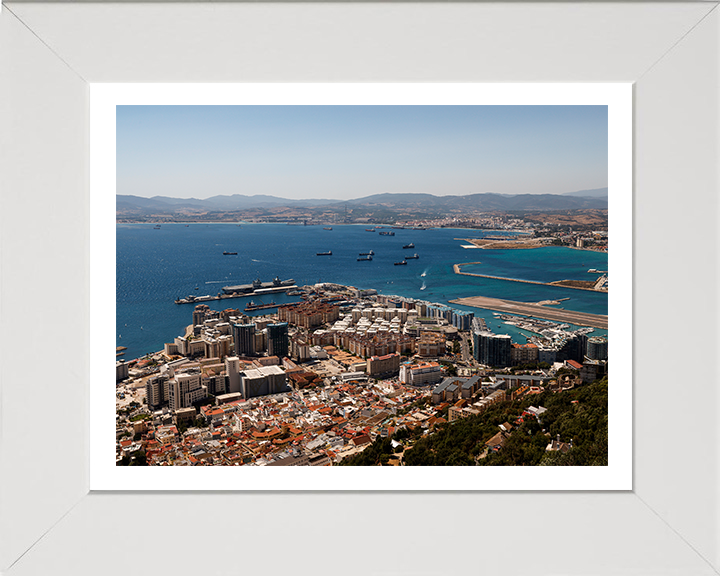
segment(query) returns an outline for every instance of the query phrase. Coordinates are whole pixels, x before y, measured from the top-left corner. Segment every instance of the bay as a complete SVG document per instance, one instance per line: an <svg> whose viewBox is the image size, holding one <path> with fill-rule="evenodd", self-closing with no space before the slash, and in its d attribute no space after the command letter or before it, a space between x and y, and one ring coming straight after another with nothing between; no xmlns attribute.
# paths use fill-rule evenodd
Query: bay
<svg viewBox="0 0 720 576"><path fill-rule="evenodd" d="M116 345L127 347L124 358L128 360L158 351L191 324L193 305L175 305L174 299L191 295L216 295L223 286L248 283L257 278L263 281L294 279L297 286L327 282L377 289L380 294L404 296L446 304L452 299L479 295L525 302L569 298L560 305L566 309L607 315L607 294L603 293L482 278L455 274L452 264L474 262L479 264L462 268L468 272L544 282L564 279L591 280L597 276L586 273L589 268L607 270L608 254L562 247L549 247L527 250L499 250L465 249L466 239L502 235L502 232L445 228L423 230L393 229L395 236L383 236L362 225L332 225L332 231L319 226L299 226L283 224L173 223L156 227L152 224L116 224ZM525 342L523 333L494 319L493 312L450 304L454 308L471 311L487 320L490 328L497 332L510 334L515 342ZM242 308L252 299L258 303L257 295L245 298L207 302L211 309ZM299 301L297 297L276 294L262 299L279 303ZM358 253L375 251L372 261L357 261ZM393 263L415 253L419 255L418 260L409 259L404 267ZM316 256L318 252L332 251L332 256ZM222 251L237 252L236 256L224 256ZM402 249L408 243L414 243L414 249ZM607 334L602 329L592 334ZM250 313L258 316L269 311Z"/></svg>

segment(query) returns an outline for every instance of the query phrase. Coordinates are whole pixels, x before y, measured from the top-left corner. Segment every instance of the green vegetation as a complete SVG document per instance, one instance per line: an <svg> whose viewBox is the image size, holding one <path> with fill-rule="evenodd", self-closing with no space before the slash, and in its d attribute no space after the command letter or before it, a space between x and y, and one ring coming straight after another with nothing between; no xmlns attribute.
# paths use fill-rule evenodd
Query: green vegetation
<svg viewBox="0 0 720 576"><path fill-rule="evenodd" d="M146 453L142 450L138 450L131 456L126 453L117 465L124 466L148 466L147 462Z"/></svg>
<svg viewBox="0 0 720 576"><path fill-rule="evenodd" d="M360 453L341 461L340 465L361 466L370 466L387 464L388 460L393 453L392 445L389 438L382 438L378 437L374 442Z"/></svg>
<svg viewBox="0 0 720 576"><path fill-rule="evenodd" d="M607 465L607 377L592 384L568 391L555 394L548 392L523 398L519 401L499 403L487 409L483 414L462 419L439 427L435 433L422 438L404 453L405 465L445 466L454 465L536 465ZM507 422L513 424L529 405L543 406L548 409L541 417L540 424L533 418L528 418L508 435L504 446L497 453L491 453L484 458L477 458L485 452L485 443L500 431L498 425ZM573 448L566 452L546 452L546 445L559 434L562 442L573 442Z"/></svg>
<svg viewBox="0 0 720 576"><path fill-rule="evenodd" d="M606 466L608 459L607 432L608 428L607 393L608 381L606 377L595 383L558 394L545 393L544 405L548 411L541 416L542 427L546 429L549 436L541 433L540 425L529 419L509 437L506 445L497 453L490 456L480 463L486 465L547 465ZM546 452L545 446L558 435L562 442L568 443L572 441L573 447L567 452Z"/></svg>
<svg viewBox="0 0 720 576"><path fill-rule="evenodd" d="M150 414L144 413L140 413L131 417L130 420L132 422L149 419L151 418Z"/></svg>

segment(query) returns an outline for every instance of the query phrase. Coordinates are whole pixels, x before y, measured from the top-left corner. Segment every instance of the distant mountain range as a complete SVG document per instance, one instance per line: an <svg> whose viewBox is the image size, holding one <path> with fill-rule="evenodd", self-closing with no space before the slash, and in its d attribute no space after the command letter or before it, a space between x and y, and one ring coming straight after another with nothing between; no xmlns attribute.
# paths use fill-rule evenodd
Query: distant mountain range
<svg viewBox="0 0 720 576"><path fill-rule="evenodd" d="M607 199L608 195L608 189L606 186L605 188L591 189L565 193L564 196L575 196L597 198L603 198Z"/></svg>
<svg viewBox="0 0 720 576"><path fill-rule="evenodd" d="M204 199L186 199L158 196L149 198L127 195L116 195L116 212L118 216L129 217L153 215L176 216L203 213L219 213L268 210L276 214L279 209L325 209L335 212L347 209L355 211L381 210L390 212L405 211L416 213L431 213L439 216L464 212L517 211L538 210L607 209L607 187L560 194L519 194L515 195L484 193L459 196L437 196L430 194L398 193L378 194L350 200L309 199L297 200L265 195L222 195Z"/></svg>

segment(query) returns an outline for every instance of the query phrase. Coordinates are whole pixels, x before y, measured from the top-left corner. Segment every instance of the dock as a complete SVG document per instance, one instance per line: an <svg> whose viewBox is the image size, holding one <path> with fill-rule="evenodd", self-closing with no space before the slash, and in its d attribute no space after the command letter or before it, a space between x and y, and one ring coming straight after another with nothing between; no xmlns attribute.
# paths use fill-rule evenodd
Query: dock
<svg viewBox="0 0 720 576"><path fill-rule="evenodd" d="M509 314L515 314L535 317L560 322L565 322L581 326L585 326L602 329L608 329L608 316L561 309L550 308L537 304L526 303L479 296L461 298L449 301L450 303L491 310Z"/></svg>
<svg viewBox="0 0 720 576"><path fill-rule="evenodd" d="M215 296L207 295L195 297L191 295L185 298L175 300L175 304L199 304L210 301L234 299L235 298L244 298L266 294L285 292L292 289L298 289L297 285L291 285L287 286L280 286L272 288L261 288L252 292L242 293L222 293Z"/></svg>

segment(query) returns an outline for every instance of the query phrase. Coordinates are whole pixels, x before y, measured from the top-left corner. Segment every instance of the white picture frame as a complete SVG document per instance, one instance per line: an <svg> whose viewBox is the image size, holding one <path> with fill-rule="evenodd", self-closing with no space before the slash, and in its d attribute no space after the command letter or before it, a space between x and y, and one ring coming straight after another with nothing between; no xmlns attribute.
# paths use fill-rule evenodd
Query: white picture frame
<svg viewBox="0 0 720 576"><path fill-rule="evenodd" d="M632 488L632 446L622 440L632 434L632 388L630 380L617 387L609 401L608 466L538 466L527 469L516 467L334 467L330 473L323 467L182 467L125 467L116 465L115 410L115 389L101 383L112 382L115 363L115 269L116 106L229 105L269 104L307 106L394 105L464 105L607 106L609 212L611 246L624 246L632 243L632 84L560 84L360 83L247 83L243 84L101 84L91 85L90 182L91 223L90 248L91 339L90 350L90 490L239 490L284 490L291 485L297 490L386 490L517 490L628 490ZM614 372L629 373L632 369L632 252L610 250L608 268L615 289L608 294L608 312L614 329L608 344ZM618 330L615 318L622 318L622 330Z"/></svg>
<svg viewBox="0 0 720 576"><path fill-rule="evenodd" d="M16 2L5 5L0 14L0 72L6 97L0 99L2 188L0 298L2 403L0 569L9 574L128 572L190 573L211 568L222 574L257 569L269 572L380 574L450 574L474 571L551 574L715 574L720 566L718 520L718 430L712 414L719 406L712 363L718 344L707 318L715 309L717 252L718 48L719 19L716 2L637 4L147 4L37 4ZM89 270L88 133L88 84L97 82L246 81L384 81L389 82L606 81L635 83L635 140L634 477L633 490L619 493L473 492L406 493L366 492L88 493ZM242 558L232 562L176 548L182 534L201 542L209 530L223 535L222 543L242 543ZM694 337L661 337L682 314L682 332ZM439 545L433 551L417 550L428 541ZM371 555L363 545L367 540L379 545ZM195 519L203 529L191 531Z"/></svg>

